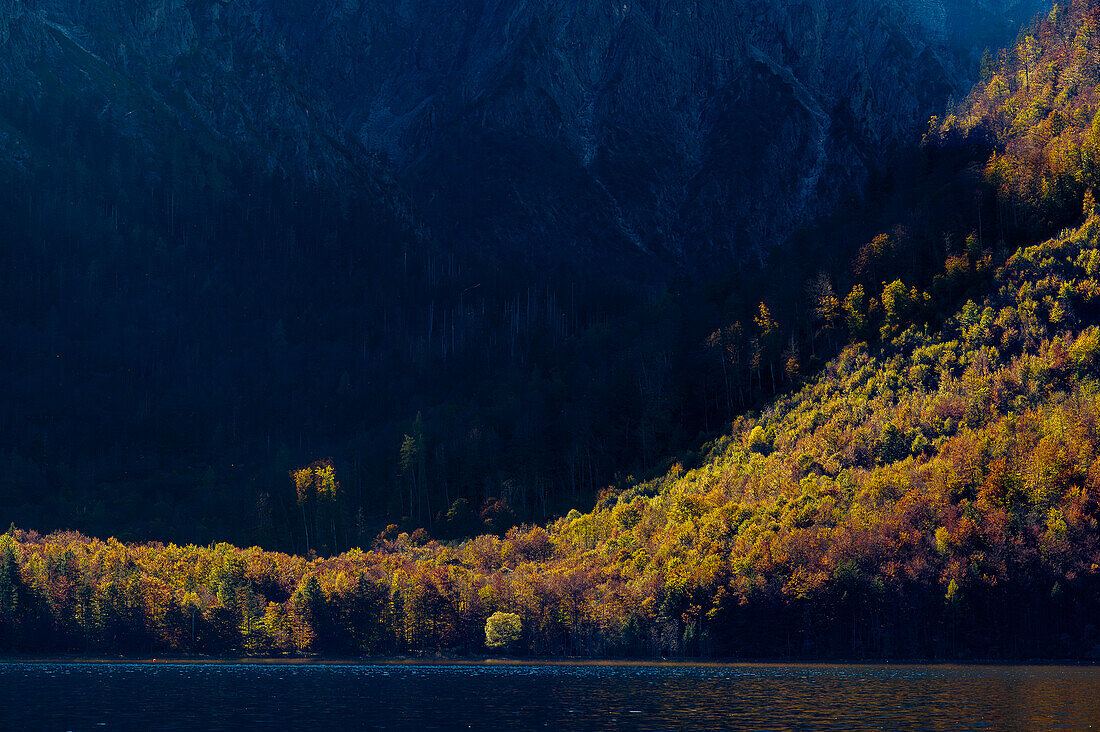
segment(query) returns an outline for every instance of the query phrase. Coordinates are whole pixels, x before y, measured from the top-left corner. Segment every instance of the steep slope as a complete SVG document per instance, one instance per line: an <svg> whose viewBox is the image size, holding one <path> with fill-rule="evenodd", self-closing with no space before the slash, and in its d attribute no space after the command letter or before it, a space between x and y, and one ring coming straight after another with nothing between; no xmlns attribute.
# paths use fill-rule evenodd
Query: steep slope
<svg viewBox="0 0 1100 732"><path fill-rule="evenodd" d="M237 153L255 157L269 170L279 169L332 179L369 174L372 165L362 149L348 141L335 118L322 89L313 89L280 52L281 37L264 32L259 15L241 4L165 2L30 0L8 4L0 21L0 35L5 41L4 59L0 60L0 78L8 95L31 99L47 94L55 84L65 85L74 96L97 94L105 101L99 119L122 132L146 139L149 149L163 153L163 135L174 133L167 122L179 122L189 134L213 135Z"/></svg>
<svg viewBox="0 0 1100 732"><path fill-rule="evenodd" d="M481 650L485 619L498 610L521 615L524 647L532 653L875 657L1096 658L1100 649L1095 621L1100 595L1100 221L1094 195L1099 149L1100 5L1083 0L1054 11L989 68L988 79L926 138L932 161L956 148L993 147L972 189L950 211L943 198L930 197L923 212L953 227L937 272L916 288L897 280L868 289L873 280L858 282L841 304L827 287L816 289L821 318L850 341L822 372L760 413L734 422L731 431L655 479L606 493L590 513L575 511L544 528L528 527L446 546L391 526L371 549L315 560L229 547L125 546L66 533L45 537L15 529L0 537L0 623L10 646L39 650L96 645L262 653ZM909 258L884 235L862 251L854 267L887 277ZM295 476L297 485L333 491L329 466L319 464ZM1016 247L1015 241L1068 221L1073 225ZM929 164L939 190L958 190ZM762 312L757 328L771 329Z"/></svg>
<svg viewBox="0 0 1100 732"><path fill-rule="evenodd" d="M1080 229L1015 253L995 277L985 301L968 303L936 334L912 326L881 350L853 344L818 379L708 447L699 467L608 495L592 513L574 512L547 528L517 529L448 547L405 534L380 537L373 550L317 560L229 547L125 546L72 534L40 535L13 530L0 537L0 640L4 647L36 651L86 648L265 653L312 650L330 653L390 653L482 649L484 620L497 610L521 615L526 649L537 654L599 654L852 657L1094 658L1100 651L1095 619L1100 578L1100 441L1100 326L1100 219L1093 213Z"/></svg>
<svg viewBox="0 0 1100 732"><path fill-rule="evenodd" d="M772 234L792 227L818 190L839 191L838 170L862 170L851 145L880 153L959 77L965 64L951 34L968 3L923 5L919 14L865 2L774 9L745 3L713 3L689 14L655 5L621 11L588 3L286 4L200 0L29 0L0 7L0 261L3 271L0 371L10 394L0 415L0 506L22 524L204 541L218 536L305 550L307 541L285 471L331 454L348 488L339 528L359 542L392 520L435 529L460 498L477 511L541 520L683 446L730 411L712 403L714 378L697 352L729 292L698 304L703 288L669 274L687 241L726 247L730 226L758 228L761 259ZM989 5L989 27L1002 34L1012 4ZM844 97L860 112L842 125L833 113ZM400 456L406 434L419 446L413 464ZM708 264L706 277L727 267L725 255Z"/></svg>
<svg viewBox="0 0 1100 732"><path fill-rule="evenodd" d="M304 4L162 0L157 2L38 0L7 9L3 33L11 35L9 64L17 66L61 32L67 40L229 140L245 145L271 168L295 168L340 180L353 168L370 167L359 145L390 160L430 222L450 245L516 252L535 261L606 259L638 267L629 254L639 250L700 265L711 255L757 261L801 223L855 191L892 148L911 141L925 119L972 77L981 47L1002 45L1018 23L1044 4L1038 0L822 1L786 6L751 1L702 3L686 11L656 1L613 7L581 0L541 2L458 0L445 4L327 2ZM138 110L121 103L104 110L105 118L133 128ZM9 80L24 88L36 74L30 66Z"/></svg>
<svg viewBox="0 0 1100 732"><path fill-rule="evenodd" d="M336 125L323 87L311 80L284 53L286 27L245 3L31 2L3 6L4 54L0 55L0 327L4 409L0 411L0 511L22 524L196 542L228 537L306 551L309 543L286 471L331 454L347 487L339 517L340 547L368 538L392 520L429 527L457 500L541 519L639 460L639 428L651 457L657 437L681 430L666 413L656 425L641 397L639 373L645 369L666 390L672 370L666 360L656 370L641 351L679 340L676 328L647 328L662 319L634 278L567 261L536 270L509 257L480 258L432 237L380 160ZM415 477L400 455L405 434L419 438Z"/></svg>
<svg viewBox="0 0 1100 732"><path fill-rule="evenodd" d="M329 2L276 8L281 23L300 31L287 37L293 58L328 88L340 119L367 147L384 151L395 163L435 227L462 242L494 244L504 248L600 251L614 241L707 267L716 259L757 260L801 223L856 190L892 147L907 142L951 94L962 95L984 45L1000 46L1010 38L1014 22L1028 18L1043 2L893 1L813 2L781 5L751 1L697 3L686 9L651 0L619 6L576 0L542 3L457 0L444 4Z"/></svg>
<svg viewBox="0 0 1100 732"><path fill-rule="evenodd" d="M0 259L5 269L0 330L7 345L0 360L5 382L1 494L4 513L42 524L119 522L146 535L165 530L193 536L251 523L263 487L221 491L215 487L243 465L260 483L281 446L298 444L336 397L345 371L368 383L390 368L378 356L406 335L398 292L415 299L434 286L419 275L433 249L388 177L355 142L346 140L321 101L295 82L288 67L260 41L244 49L198 36L214 32L178 21L153 34L154 20L178 17L182 5L35 3L5 4L0 72ZM393 341L370 339L359 326L376 315L394 318ZM246 47L250 37L240 17L226 26L226 38ZM330 449L331 437L312 432L307 455ZM371 415L384 425L389 407L373 397ZM340 402L361 405L346 386ZM76 24L76 10L87 13L88 26ZM307 386L296 387L307 367L312 377ZM355 346L339 337L355 331Z"/></svg>

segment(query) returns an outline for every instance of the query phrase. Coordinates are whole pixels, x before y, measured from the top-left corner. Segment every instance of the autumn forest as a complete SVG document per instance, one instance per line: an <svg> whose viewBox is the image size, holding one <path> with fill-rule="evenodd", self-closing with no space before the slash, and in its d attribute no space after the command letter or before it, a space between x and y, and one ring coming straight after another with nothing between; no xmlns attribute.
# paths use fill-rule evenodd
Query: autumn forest
<svg viewBox="0 0 1100 732"><path fill-rule="evenodd" d="M425 235L390 210L358 208L305 182L264 180L277 204L258 205L242 194L245 170L178 193L188 237L239 237L241 258L177 288L169 273L192 266L152 220L132 224L157 261L147 279L125 269L119 233L105 228L93 273L58 274L53 292L13 290L0 296L4 312L29 306L40 324L65 315L66 289L113 278L136 290L165 290L176 308L199 307L213 323L221 369L185 383L171 364L197 356L185 331L164 336L125 378L128 386L163 381L187 422L151 427L155 405L107 402L93 387L79 397L81 413L136 408L127 435L159 430L156 443L226 455L243 434L255 437L248 476L169 453L141 455L141 475L114 473L106 499L92 487L119 456L89 424L61 428L44 415L0 453L14 523L0 537L0 651L21 653L371 656L508 653L523 656L910 659L1100 658L1100 42L1100 2L1072 0L1034 18L1006 50L986 50L973 89L932 117L919 143L898 151L863 194L800 228L762 264L744 258L711 277L686 269L664 283L644 265L619 278L581 280L538 259L508 260L482 250L464 261L422 245ZM333 370L345 346L334 339L311 340L295 310L321 313L326 332L359 326L344 293L369 269L385 269L362 353L348 356L370 378ZM221 310L233 299L260 323L258 294L234 288L248 261L287 290L273 327L259 333ZM92 123L69 133L96 142L135 211L168 189L122 184L140 164ZM28 202L12 192L3 204L24 233L80 196ZM290 252L281 264L248 240L247 220L308 233L277 244ZM49 259L44 249L0 262L29 282ZM263 352L274 366L254 383L234 343ZM354 256L344 244L365 228L394 243ZM58 356L32 390L71 385ZM82 486L40 502L30 488L38 482ZM214 382L240 385L239 394L198 398ZM543 279L517 293L509 281L533 270ZM4 114L30 120L36 110L14 99ZM500 266L497 277L468 286L465 274ZM513 396L497 402L480 397L490 383ZM125 532L110 529L112 510L128 517ZM163 480L188 486L169 498ZM310 410L323 399L327 425ZM337 384L325 398L313 381ZM427 319L411 302L430 301ZM262 406L276 390L288 399ZM119 349L140 333L121 333Z"/></svg>

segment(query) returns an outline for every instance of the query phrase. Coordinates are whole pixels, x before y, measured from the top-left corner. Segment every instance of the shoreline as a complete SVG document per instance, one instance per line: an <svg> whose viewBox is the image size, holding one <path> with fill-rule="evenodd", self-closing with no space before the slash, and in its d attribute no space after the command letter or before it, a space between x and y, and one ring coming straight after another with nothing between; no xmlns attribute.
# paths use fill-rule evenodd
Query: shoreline
<svg viewBox="0 0 1100 732"><path fill-rule="evenodd" d="M132 665L199 666L289 666L293 667L358 666L429 666L532 667L687 668L734 668L831 667L904 668L1029 667L1098 667L1100 661L1055 659L1007 660L983 659L953 661L918 659L890 660L824 659L716 659L706 660L660 659L486 657L482 656L462 657L219 657L193 656L115 657L72 655L2 655L0 659L0 666L20 664L41 665Z"/></svg>

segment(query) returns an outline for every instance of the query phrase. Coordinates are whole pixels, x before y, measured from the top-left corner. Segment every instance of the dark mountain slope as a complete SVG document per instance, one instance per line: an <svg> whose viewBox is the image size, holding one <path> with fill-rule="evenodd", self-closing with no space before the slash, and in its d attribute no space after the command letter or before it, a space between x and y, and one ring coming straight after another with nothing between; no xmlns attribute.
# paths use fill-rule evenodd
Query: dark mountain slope
<svg viewBox="0 0 1100 732"><path fill-rule="evenodd" d="M280 22L299 31L289 35L290 53L328 89L340 120L370 148L385 151L398 166L433 225L464 242L559 248L602 249L610 236L664 256L711 267L711 255L738 260L761 256L803 222L857 189L891 149L907 142L950 95L963 93L983 47L1003 45L1013 25L1043 6L1038 2L815 2L781 5L746 1L697 3L687 7L650 0L618 6L574 0L540 3L457 0L442 4L327 2L276 9ZM540 176L509 177L535 166ZM591 228L609 218L615 227Z"/></svg>
<svg viewBox="0 0 1100 732"><path fill-rule="evenodd" d="M8 532L0 542L0 643L33 651L87 648L269 653L481 652L488 618L500 611L521 617L519 647L534 654L703 655L760 657L1094 659L1100 654L1100 438L1100 216L1093 192L1100 181L1100 5L1080 0L1035 23L1016 47L988 66L986 77L965 102L931 128L925 141L928 164L913 177L914 209L941 228L936 237L884 235L863 248L853 265L855 283L841 301L826 282L814 284L814 308L821 335L848 341L822 371L656 478L605 493L591 512L574 511L551 523L445 544L391 527L369 550L312 560L254 549L104 542L69 533ZM295 483L325 512L337 490L329 465L318 464L295 474ZM934 251L946 239L934 277L907 248ZM771 320L762 307L751 338L767 339ZM746 368L735 361L759 385L765 368L758 358ZM958 150L985 160L976 170Z"/></svg>
<svg viewBox="0 0 1100 732"><path fill-rule="evenodd" d="M322 90L312 88L280 52L281 38L265 33L258 16L238 3L126 2L76 2L32 0L8 5L0 29L6 40L0 72L7 93L30 99L49 92L51 80L64 84L72 95L100 95L105 103L98 118L124 135L144 139L153 154L164 154L165 143L176 136L167 121L175 119L190 133L214 136L238 155L247 154L261 160L264 167L334 180L371 170L363 150L345 137Z"/></svg>
<svg viewBox="0 0 1100 732"><path fill-rule="evenodd" d="M418 223L384 167L338 127L251 16L210 6L207 22L192 22L191 6L5 6L0 117L0 257L5 273L0 328L5 397L0 415L3 510L19 523L203 540L226 535L305 549L287 469L334 454L348 489L340 520L344 543L391 517L427 525L461 495L476 507L506 492L518 510L542 516L567 492L589 494L617 465L638 459L629 435L644 408L633 397L637 324L621 332L604 322L640 310L638 287L576 268L531 268L446 250ZM400 473L399 449L405 432L423 434L424 479L412 490ZM577 434L599 437L582 450Z"/></svg>
<svg viewBox="0 0 1100 732"><path fill-rule="evenodd" d="M392 521L450 536L517 519L539 519L593 499L600 487L650 469L747 404L759 403L781 387L787 342L814 352L801 298L802 272L768 289L778 323L756 348L771 378L731 371L703 342L759 300L756 268L706 287L731 261L718 256L692 281L671 266L686 247L766 246L844 187L838 170L857 178L973 66L954 30L974 3L922 4L920 13L863 2L762 9L745 3L713 4L692 15L654 4L618 10L580 4L362 5L42 0L0 7L0 212L4 407L0 414L3 507L19 524L186 540L230 538L303 551L307 543L287 469L332 455L344 485L338 548L367 538ZM985 27L1002 34L1016 5L995 4ZM486 515L447 520L458 498ZM416 449L402 457L406 434Z"/></svg>
<svg viewBox="0 0 1100 732"><path fill-rule="evenodd" d="M985 45L1001 46L1015 25L1043 5L1038 0L985 2L975 0L810 2L787 6L753 2L707 2L684 10L658 1L617 7L574 0L539 3L461 0L443 4L333 2L285 4L166 0L156 2L39 0L8 11L13 63L41 44L47 29L58 30L143 88L154 89L225 137L262 155L267 168L296 166L311 176L340 174L365 163L352 140L390 160L431 224L450 246L491 246L494 252L523 251L538 258L621 257L632 248L702 265L712 251L737 260L759 257L799 225L857 189L894 146L906 143L951 94L961 94ZM115 110L116 122L134 110Z"/></svg>

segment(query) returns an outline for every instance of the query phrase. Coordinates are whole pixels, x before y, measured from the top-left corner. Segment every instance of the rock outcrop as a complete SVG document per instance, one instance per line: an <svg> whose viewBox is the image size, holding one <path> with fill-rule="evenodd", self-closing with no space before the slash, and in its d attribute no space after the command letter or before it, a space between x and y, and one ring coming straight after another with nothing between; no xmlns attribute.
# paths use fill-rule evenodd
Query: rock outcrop
<svg viewBox="0 0 1100 732"><path fill-rule="evenodd" d="M779 5L758 0L632 0L615 4L590 0L322 0L308 3L275 3L270 0L17 0L0 8L0 42L6 43L5 82L29 87L35 59L102 68L103 73L73 72L74 84L99 84L121 126L148 103L264 159L268 167L286 166L339 180L385 160L440 238L453 244L580 258L620 251L648 252L666 260L706 261L714 255L761 259L799 223L857 187L892 147L912 141L930 115L965 87L983 47L1008 41L1016 24L1043 5L1037 0L807 0Z"/></svg>
<svg viewBox="0 0 1100 732"><path fill-rule="evenodd" d="M616 239L650 252L691 259L717 252L759 257L809 215L827 208L844 192L856 187L890 148L910 141L951 95L965 89L983 47L1002 44L1041 3L1006 0L810 0L780 5L752 0L685 3L649 0L612 4L590 0L448 0L443 2L326 0L304 6L279 6L277 25L297 30L287 37L290 56L326 87L343 125L368 147L387 153L435 226L460 237L514 246L599 248Z"/></svg>

